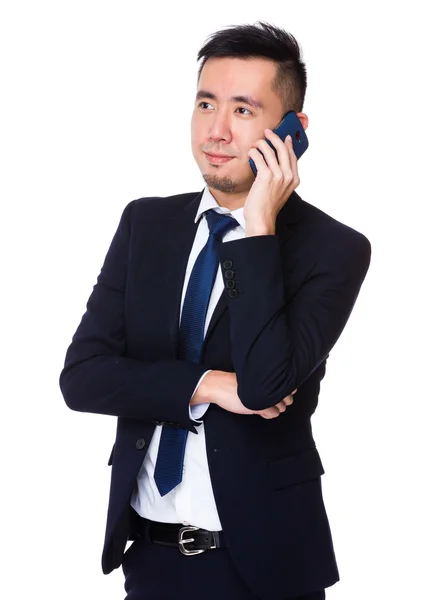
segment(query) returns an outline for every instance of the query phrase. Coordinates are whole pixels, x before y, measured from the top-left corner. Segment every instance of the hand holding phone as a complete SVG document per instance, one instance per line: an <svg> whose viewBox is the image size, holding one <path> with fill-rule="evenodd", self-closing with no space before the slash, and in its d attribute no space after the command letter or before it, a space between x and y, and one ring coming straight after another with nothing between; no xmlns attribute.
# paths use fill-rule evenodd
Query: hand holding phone
<svg viewBox="0 0 443 600"><path fill-rule="evenodd" d="M301 122L297 115L294 111L289 111L283 118L279 125L273 131L284 141L288 134L291 135L294 152L298 160L308 147L309 143L305 131ZM257 169L253 160L249 158L249 163L255 176L257 173ZM278 154L275 148L269 140L265 138L270 147L274 150L278 162ZM257 150L263 155L263 153L258 149Z"/></svg>

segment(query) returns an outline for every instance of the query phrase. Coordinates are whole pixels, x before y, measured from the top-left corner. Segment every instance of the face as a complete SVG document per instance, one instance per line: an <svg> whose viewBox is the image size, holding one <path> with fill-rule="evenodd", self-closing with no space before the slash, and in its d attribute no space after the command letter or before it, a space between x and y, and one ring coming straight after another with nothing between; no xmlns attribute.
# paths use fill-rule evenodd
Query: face
<svg viewBox="0 0 443 600"><path fill-rule="evenodd" d="M212 191L217 190L225 195L240 195L248 192L255 179L249 164L248 152L254 143L264 136L265 128L275 129L285 114L281 101L271 88L276 72L276 66L273 61L261 59L209 58L201 72L191 124L192 144L193 154L206 183ZM210 156L211 153L224 157Z"/></svg>

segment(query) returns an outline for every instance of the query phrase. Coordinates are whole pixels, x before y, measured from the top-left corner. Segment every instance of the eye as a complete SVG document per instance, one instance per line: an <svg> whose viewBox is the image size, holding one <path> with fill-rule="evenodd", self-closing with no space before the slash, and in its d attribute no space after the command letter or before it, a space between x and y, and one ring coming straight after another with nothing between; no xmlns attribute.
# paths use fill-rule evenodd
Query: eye
<svg viewBox="0 0 443 600"><path fill-rule="evenodd" d="M243 107L239 107L237 110L247 111L249 114L253 114L252 113L250 110ZM244 114L246 113L242 113L240 114Z"/></svg>
<svg viewBox="0 0 443 600"><path fill-rule="evenodd" d="M202 103L201 101L198 105L198 107L200 107L204 109L205 107L202 105L213 106L209 104L211 103L209 103L204 101Z"/></svg>

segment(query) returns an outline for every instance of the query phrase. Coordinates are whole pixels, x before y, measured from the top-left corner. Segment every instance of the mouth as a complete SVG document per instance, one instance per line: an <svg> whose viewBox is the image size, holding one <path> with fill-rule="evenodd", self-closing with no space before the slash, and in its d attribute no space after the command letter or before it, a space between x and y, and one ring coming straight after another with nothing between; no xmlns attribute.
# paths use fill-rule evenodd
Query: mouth
<svg viewBox="0 0 443 600"><path fill-rule="evenodd" d="M234 158L234 157L223 155L218 155L206 153L204 153L209 163L214 164L222 164L228 162Z"/></svg>

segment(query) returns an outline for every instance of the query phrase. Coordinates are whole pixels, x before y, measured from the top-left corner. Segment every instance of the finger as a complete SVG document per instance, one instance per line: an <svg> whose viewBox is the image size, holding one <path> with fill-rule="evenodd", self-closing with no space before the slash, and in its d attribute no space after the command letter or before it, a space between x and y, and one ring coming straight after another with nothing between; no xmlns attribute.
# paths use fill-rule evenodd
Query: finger
<svg viewBox="0 0 443 600"><path fill-rule="evenodd" d="M258 412L259 415L266 419L270 419L278 417L280 415L280 411L278 410L274 407L271 407Z"/></svg>
<svg viewBox="0 0 443 600"><path fill-rule="evenodd" d="M286 411L286 404L285 400L287 399L285 399L273 407L276 409L281 413Z"/></svg>
<svg viewBox="0 0 443 600"><path fill-rule="evenodd" d="M257 149L257 148L254 147L249 150L248 155L254 162L256 166L258 175L259 171L262 175L266 173L267 171L271 172L268 169L268 166L265 161L262 155Z"/></svg>
<svg viewBox="0 0 443 600"><path fill-rule="evenodd" d="M272 174L275 177L282 178L282 173L276 155L273 149L269 145L265 139L261 139L256 142L255 147L259 148L264 155L264 159Z"/></svg>
<svg viewBox="0 0 443 600"><path fill-rule="evenodd" d="M266 419L274 418L274 416L270 414L267 410L262 410L264 411L259 411L257 414L263 418Z"/></svg>
<svg viewBox="0 0 443 600"><path fill-rule="evenodd" d="M288 154L290 163L290 168L292 175L294 179L294 183L298 186L300 180L298 170L298 160L295 153L291 136L287 136L289 137L288 144L289 150Z"/></svg>
<svg viewBox="0 0 443 600"><path fill-rule="evenodd" d="M288 179L293 177L292 167L290 157L290 152L293 151L291 139L288 135L284 142L276 133L269 129L265 129L265 135L273 145L277 151L279 167L279 172L282 173L285 178ZM272 154L276 155L272 150Z"/></svg>
<svg viewBox="0 0 443 600"><path fill-rule="evenodd" d="M253 411L258 414L264 418L268 419L275 418L287 410L285 409L292 404L294 400L292 395L288 395L279 403L273 407L259 411ZM296 389L294 393L297 391Z"/></svg>
<svg viewBox="0 0 443 600"><path fill-rule="evenodd" d="M273 414L266 411L262 412L264 413L261 413L262 418L269 420L270 419L274 418L279 415L277 415Z"/></svg>

